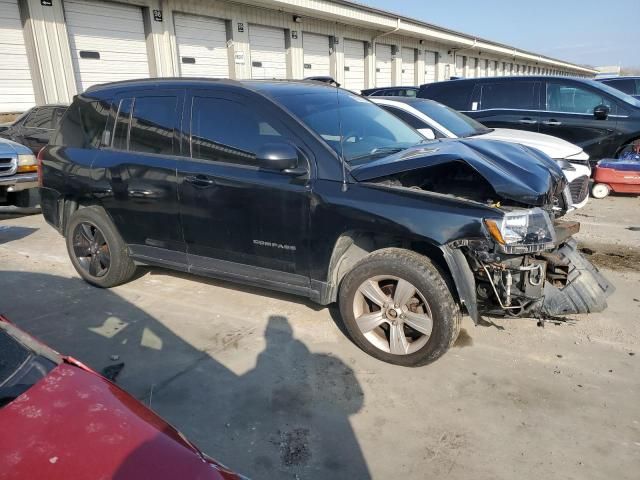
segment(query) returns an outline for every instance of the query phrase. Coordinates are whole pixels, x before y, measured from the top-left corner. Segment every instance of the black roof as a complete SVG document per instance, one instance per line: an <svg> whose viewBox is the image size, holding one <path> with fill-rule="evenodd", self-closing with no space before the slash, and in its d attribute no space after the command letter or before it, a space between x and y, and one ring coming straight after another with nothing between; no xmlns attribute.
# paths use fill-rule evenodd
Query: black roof
<svg viewBox="0 0 640 480"><path fill-rule="evenodd" d="M542 81L547 80L554 79L566 81L568 80L586 84L591 84L595 83L593 79L571 76L532 75L522 75L518 76L502 76L486 77L464 78L459 78L420 85L422 87L427 87L430 85L440 84L452 82L461 83L480 83L491 82L497 80L524 81L538 80Z"/></svg>

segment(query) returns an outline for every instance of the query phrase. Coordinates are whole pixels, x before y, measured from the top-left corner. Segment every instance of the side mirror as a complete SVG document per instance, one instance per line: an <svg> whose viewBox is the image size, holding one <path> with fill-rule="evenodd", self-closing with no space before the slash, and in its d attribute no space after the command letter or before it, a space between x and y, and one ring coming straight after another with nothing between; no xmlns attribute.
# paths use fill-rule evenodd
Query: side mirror
<svg viewBox="0 0 640 480"><path fill-rule="evenodd" d="M421 128L417 130L425 137L429 140L435 140L436 138L434 131L430 128Z"/></svg>
<svg viewBox="0 0 640 480"><path fill-rule="evenodd" d="M606 105L599 105L595 107L593 112L595 119L600 120L606 120L609 114L610 110L610 108Z"/></svg>
<svg viewBox="0 0 640 480"><path fill-rule="evenodd" d="M303 174L302 169L298 169L299 154L296 148L289 144L284 143L268 143L261 146L256 155L256 160L259 167L270 170L284 171L290 173Z"/></svg>

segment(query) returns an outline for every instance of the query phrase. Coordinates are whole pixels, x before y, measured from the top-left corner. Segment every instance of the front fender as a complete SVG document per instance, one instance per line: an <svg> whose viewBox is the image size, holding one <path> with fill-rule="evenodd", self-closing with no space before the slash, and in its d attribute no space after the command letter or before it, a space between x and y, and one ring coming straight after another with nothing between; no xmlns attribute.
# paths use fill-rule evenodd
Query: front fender
<svg viewBox="0 0 640 480"><path fill-rule="evenodd" d="M454 248L447 245L442 245L440 247L456 287L461 302L466 308L468 313L476 325L478 324L480 317L479 317L476 293L475 278L466 258L460 249Z"/></svg>

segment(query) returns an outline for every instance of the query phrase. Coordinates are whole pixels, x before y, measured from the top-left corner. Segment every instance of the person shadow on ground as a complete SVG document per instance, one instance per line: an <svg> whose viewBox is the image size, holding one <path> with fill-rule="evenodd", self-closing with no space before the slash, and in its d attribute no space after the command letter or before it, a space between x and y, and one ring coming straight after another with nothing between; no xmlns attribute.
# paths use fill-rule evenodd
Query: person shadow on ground
<svg viewBox="0 0 640 480"><path fill-rule="evenodd" d="M341 479L366 480L372 478L349 419L364 407L363 391L351 368L335 355L311 352L303 342L295 338L288 319L280 315L269 316L264 333L265 347L257 357L255 367L239 376L216 359L217 353L210 354L195 347L155 318L110 290L94 288L78 279L45 274L3 270L0 274L0 311L26 331L58 351L71 355L99 371L113 363L113 353L126 365L117 380L119 384L170 422L207 454L252 479ZM139 479L140 465L148 461L155 442L163 443L159 436L136 449L119 465L117 479ZM251 355L249 351L238 350L238 354ZM226 355L233 355L234 350L227 350Z"/></svg>

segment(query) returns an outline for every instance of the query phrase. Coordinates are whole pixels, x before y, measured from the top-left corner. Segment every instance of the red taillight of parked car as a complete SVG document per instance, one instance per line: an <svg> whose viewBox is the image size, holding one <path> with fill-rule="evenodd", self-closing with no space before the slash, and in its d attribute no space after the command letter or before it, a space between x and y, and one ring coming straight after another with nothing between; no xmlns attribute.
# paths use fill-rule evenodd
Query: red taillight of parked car
<svg viewBox="0 0 640 480"><path fill-rule="evenodd" d="M37 170L38 182L38 186L41 187L43 186L42 175L42 164L43 154L46 147L42 147L39 151L37 155Z"/></svg>

